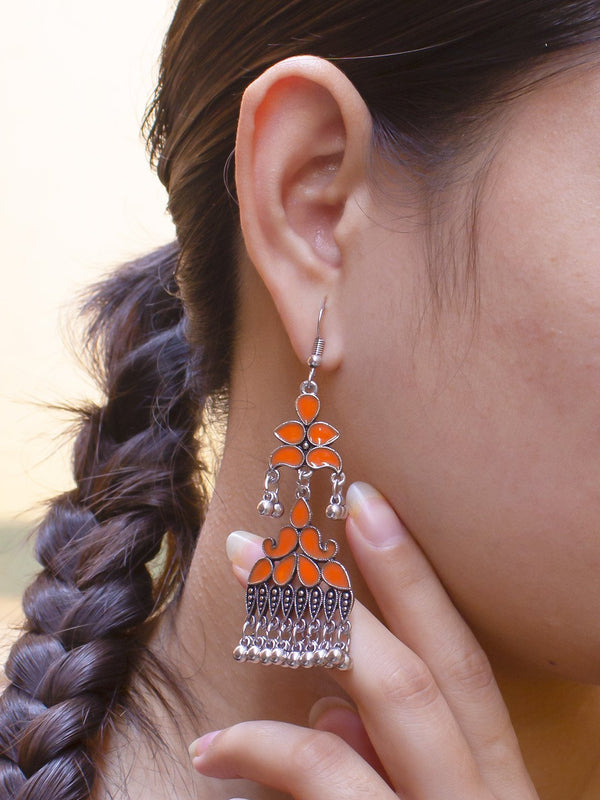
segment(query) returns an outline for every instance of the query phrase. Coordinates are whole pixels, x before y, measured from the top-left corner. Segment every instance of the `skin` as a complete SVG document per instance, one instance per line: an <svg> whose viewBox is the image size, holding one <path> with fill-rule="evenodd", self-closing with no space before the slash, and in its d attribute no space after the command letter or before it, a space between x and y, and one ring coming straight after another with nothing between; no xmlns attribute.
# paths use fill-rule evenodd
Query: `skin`
<svg viewBox="0 0 600 800"><path fill-rule="evenodd" d="M242 224L240 314L226 443L211 505L181 604L157 630L152 645L180 666L200 712L197 722L180 717L177 731L166 713L160 719L171 754L168 788L152 754L114 739L106 757L108 776L127 770L131 797L281 798L326 800L330 797L416 798L590 800L600 792L600 759L595 734L600 718L599 567L600 466L597 389L600 378L600 272L596 264L600 245L600 68L592 63L545 82L511 104L440 198L434 222L428 219L412 177L400 171L374 185L366 164L372 120L360 95L335 66L310 56L276 64L247 89L241 108L236 151L236 177ZM340 449L349 478L373 483L382 495L356 492L342 553L361 601L353 613L353 669L351 673L295 672L235 664L230 657L243 621L243 597L223 551L227 532L250 526L259 537L276 535L278 523L255 515L275 425L290 418L324 296L324 362L317 375L323 417L341 430ZM479 188L476 236L478 307L469 306L469 285L462 281L433 314L428 276L433 241L446 244L444 266L466 263L469 241L463 225L475 179ZM215 728L228 730L195 746L195 779L184 751L187 742ZM238 578L250 567L256 550L236 555ZM313 508L325 509L325 481L313 494ZM229 782L236 775L262 784Z"/></svg>

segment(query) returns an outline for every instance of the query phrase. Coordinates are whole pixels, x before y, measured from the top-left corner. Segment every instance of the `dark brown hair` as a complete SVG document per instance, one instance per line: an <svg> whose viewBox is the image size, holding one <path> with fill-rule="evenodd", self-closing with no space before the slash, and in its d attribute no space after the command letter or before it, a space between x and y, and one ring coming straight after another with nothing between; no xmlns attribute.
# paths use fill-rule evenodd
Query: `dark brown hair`
<svg viewBox="0 0 600 800"><path fill-rule="evenodd" d="M95 777L94 754L102 745L102 734L126 702L130 682L148 660L144 642L148 626L179 595L204 516L207 495L198 456L198 438L207 399L226 399L236 320L236 243L240 240L236 206L225 180L233 152L239 103L245 87L267 67L288 56L307 52L335 61L359 89L374 119L373 151L432 177L453 163L487 112L533 69L550 61L553 53L592 44L600 40L600 6L594 0L332 0L181 0L164 44L159 84L145 125L151 156L168 193L179 242L124 267L91 291L83 310L87 321L86 348L105 395L105 406L83 408L74 454L75 489L55 499L37 531L37 556L43 570L24 595L25 631L12 649L5 671L11 683L0 701L0 800L81 800L89 796Z"/></svg>

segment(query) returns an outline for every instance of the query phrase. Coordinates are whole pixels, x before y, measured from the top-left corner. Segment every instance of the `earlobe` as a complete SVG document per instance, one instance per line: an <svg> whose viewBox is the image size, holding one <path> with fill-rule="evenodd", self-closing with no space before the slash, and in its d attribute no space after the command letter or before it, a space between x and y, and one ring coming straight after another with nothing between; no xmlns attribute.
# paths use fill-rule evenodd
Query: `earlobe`
<svg viewBox="0 0 600 800"><path fill-rule="evenodd" d="M328 340L323 366L332 368L339 363L342 351L340 327L336 323L336 301L344 280L344 253L346 225L341 224L356 193L364 185L366 156L370 141L371 117L360 95L344 74L329 62L313 56L299 56L280 62L261 75L245 92L241 108L236 147L236 180L242 231L247 252L273 299L298 357L304 360L310 350L314 330L312 322L324 298L328 296Z"/></svg>

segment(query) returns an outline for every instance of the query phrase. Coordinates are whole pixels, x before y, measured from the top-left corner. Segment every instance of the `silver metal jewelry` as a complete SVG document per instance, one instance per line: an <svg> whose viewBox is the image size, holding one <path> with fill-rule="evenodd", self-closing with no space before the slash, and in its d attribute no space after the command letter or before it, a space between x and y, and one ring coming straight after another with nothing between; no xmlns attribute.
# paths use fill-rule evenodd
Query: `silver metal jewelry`
<svg viewBox="0 0 600 800"><path fill-rule="evenodd" d="M254 565L249 575L246 593L246 617L240 641L234 652L235 660L294 667L320 666L347 669L351 668L350 647L351 624L349 618L354 598L347 570L336 558L338 546L334 539L323 540L320 530L312 524L311 480L316 470L331 469L332 491L325 513L328 520L343 520L347 515L343 491L346 478L342 468L342 457L331 445L341 436L335 427L318 419L321 404L314 376L321 363L325 342L321 335L321 324L326 305L326 297L320 309L312 354L308 357L309 375L300 386L300 393L296 400L297 417L278 426L273 433L280 442L270 456L265 478L263 495L257 508L259 514L278 518L285 512L279 496L280 469L285 466L296 470L296 487L288 525L281 528L277 540L268 537L263 543L263 556Z"/></svg>

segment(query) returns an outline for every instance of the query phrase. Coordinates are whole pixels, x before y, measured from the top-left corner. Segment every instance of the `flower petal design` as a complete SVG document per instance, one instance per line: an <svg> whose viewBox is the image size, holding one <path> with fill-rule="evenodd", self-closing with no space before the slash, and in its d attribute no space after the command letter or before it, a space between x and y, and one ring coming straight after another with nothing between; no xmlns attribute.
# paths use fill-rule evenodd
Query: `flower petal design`
<svg viewBox="0 0 600 800"><path fill-rule="evenodd" d="M272 617L276 615L278 609L281 598L281 591L280 587L276 586L272 586L269 593L269 599L268 603L269 607L269 611Z"/></svg>
<svg viewBox="0 0 600 800"><path fill-rule="evenodd" d="M338 602L338 591L334 588L329 588L325 593L324 597L323 608L326 620L329 622L335 612Z"/></svg>
<svg viewBox="0 0 600 800"><path fill-rule="evenodd" d="M316 447L307 453L306 460L307 465L313 469L328 467L336 471L341 471L342 462L338 453L330 447Z"/></svg>
<svg viewBox="0 0 600 800"><path fill-rule="evenodd" d="M296 500L290 514L290 520L293 526L298 529L303 528L310 522L311 513L308 504L304 498L300 498Z"/></svg>
<svg viewBox="0 0 600 800"><path fill-rule="evenodd" d="M341 592L339 600L339 606L341 618L345 621L349 615L352 608L354 599L352 591L349 589Z"/></svg>
<svg viewBox="0 0 600 800"><path fill-rule="evenodd" d="M248 615L252 614L256 601L256 585L248 584L246 590L246 609Z"/></svg>
<svg viewBox="0 0 600 800"><path fill-rule="evenodd" d="M323 599L323 593L320 587L314 587L310 593L309 602L310 615L312 620L316 619L321 607Z"/></svg>
<svg viewBox="0 0 600 800"><path fill-rule="evenodd" d="M271 454L270 464L272 467L289 466L297 469L304 463L304 453L300 448L288 445L284 445L278 448Z"/></svg>
<svg viewBox="0 0 600 800"><path fill-rule="evenodd" d="M307 527L300 533L300 545L304 553L311 558L318 561L331 559L335 557L338 549L337 543L331 539L323 545L321 541L321 536L318 530L313 527Z"/></svg>
<svg viewBox="0 0 600 800"><path fill-rule="evenodd" d="M301 444L305 437L305 427L300 422L293 420L281 424L274 431L276 437L286 444L295 445Z"/></svg>
<svg viewBox="0 0 600 800"><path fill-rule="evenodd" d="M292 586L288 584L283 589L282 593L281 608L283 613L284 619L288 618L293 606L294 596L294 590Z"/></svg>
<svg viewBox="0 0 600 800"><path fill-rule="evenodd" d="M291 581L294 575L296 567L296 554L294 553L289 555L275 565L273 572L273 581L280 586L283 586Z"/></svg>
<svg viewBox="0 0 600 800"><path fill-rule="evenodd" d="M320 408L320 400L315 394L306 393L299 396L296 401L296 407L299 418L306 424L310 424L314 420L318 413Z"/></svg>
<svg viewBox="0 0 600 800"><path fill-rule="evenodd" d="M271 559L280 559L288 555L294 551L298 544L298 534L292 527L288 526L281 529L278 540L271 538L263 540L263 550L266 556Z"/></svg>
<svg viewBox="0 0 600 800"><path fill-rule="evenodd" d="M311 559L304 555L299 554L297 563L298 575L299 580L305 587L310 588L317 585L321 580L321 573L317 564Z"/></svg>
<svg viewBox="0 0 600 800"><path fill-rule="evenodd" d="M310 425L307 436L310 443L316 446L320 446L329 445L339 437L339 432L336 428L325 422L315 422Z"/></svg>
<svg viewBox="0 0 600 800"><path fill-rule="evenodd" d="M330 561L323 565L322 570L323 580L332 587L342 590L350 589L350 581L346 570L341 563L334 561Z"/></svg>
<svg viewBox="0 0 600 800"><path fill-rule="evenodd" d="M294 606L295 604L296 615L299 621L302 618L308 602L308 593L305 587L301 585L295 591Z"/></svg>
<svg viewBox="0 0 600 800"><path fill-rule="evenodd" d="M273 565L268 558L260 558L254 565L248 578L248 584L258 584L269 579L273 571Z"/></svg>

